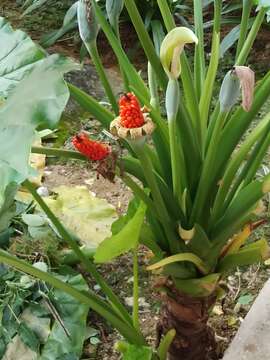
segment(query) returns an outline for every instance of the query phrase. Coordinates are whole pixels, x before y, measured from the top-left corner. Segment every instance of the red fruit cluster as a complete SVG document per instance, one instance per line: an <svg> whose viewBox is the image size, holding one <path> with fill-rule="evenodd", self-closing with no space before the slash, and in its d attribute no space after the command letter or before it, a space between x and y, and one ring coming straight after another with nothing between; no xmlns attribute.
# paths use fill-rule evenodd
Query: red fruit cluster
<svg viewBox="0 0 270 360"><path fill-rule="evenodd" d="M74 146L77 150L88 158L93 161L97 161L102 160L108 156L111 151L109 146L105 144L95 141L91 140L86 134L82 133L73 137L72 142Z"/></svg>
<svg viewBox="0 0 270 360"><path fill-rule="evenodd" d="M137 128L143 126L145 122L143 114L141 110L140 105L136 97L133 93L127 93L121 97L119 101L120 113L120 122L123 127L128 128Z"/></svg>

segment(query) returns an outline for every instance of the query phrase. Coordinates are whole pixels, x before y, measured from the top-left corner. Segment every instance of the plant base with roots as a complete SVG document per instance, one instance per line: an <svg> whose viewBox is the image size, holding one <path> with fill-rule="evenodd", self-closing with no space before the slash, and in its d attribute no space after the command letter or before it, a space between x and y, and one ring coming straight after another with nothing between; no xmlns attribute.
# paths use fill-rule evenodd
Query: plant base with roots
<svg viewBox="0 0 270 360"><path fill-rule="evenodd" d="M159 343L163 335L173 328L176 330L176 336L169 350L168 360L213 360L217 359L215 338L214 333L207 324L210 310L216 301L216 296L214 295L207 297L192 297L179 292L171 280L167 280L165 286L166 290L162 296L163 304L161 310L160 319L157 328L157 343Z"/></svg>

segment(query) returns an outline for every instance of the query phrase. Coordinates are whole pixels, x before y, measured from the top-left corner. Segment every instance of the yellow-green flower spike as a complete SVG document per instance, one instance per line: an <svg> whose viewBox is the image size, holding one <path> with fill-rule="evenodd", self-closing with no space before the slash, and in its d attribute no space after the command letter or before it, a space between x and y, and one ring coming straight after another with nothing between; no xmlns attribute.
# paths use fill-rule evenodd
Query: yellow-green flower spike
<svg viewBox="0 0 270 360"><path fill-rule="evenodd" d="M185 27L176 27L167 34L162 43L160 51L160 56L163 67L167 74L170 79L178 79L181 73L181 69L180 56L184 48L185 44L192 43L198 44L198 38L189 28Z"/></svg>

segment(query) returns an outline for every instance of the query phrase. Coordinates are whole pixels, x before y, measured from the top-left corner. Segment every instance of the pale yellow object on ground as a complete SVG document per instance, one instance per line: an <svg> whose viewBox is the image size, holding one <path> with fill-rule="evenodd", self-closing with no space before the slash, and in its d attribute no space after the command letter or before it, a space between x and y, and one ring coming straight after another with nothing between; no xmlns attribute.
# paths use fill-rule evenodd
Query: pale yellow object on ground
<svg viewBox="0 0 270 360"><path fill-rule="evenodd" d="M8 345L7 348L6 352L2 360L37 360L37 353L33 351L28 347L24 344L18 335L16 335ZM19 358L18 356L19 353Z"/></svg>
<svg viewBox="0 0 270 360"><path fill-rule="evenodd" d="M42 183L42 178L44 174L44 170L46 162L46 155L40 154L36 154L32 153L30 156L30 163L31 167L38 171L38 175L29 179L33 184L39 187ZM42 145L41 140L42 139L37 139L33 144L33 146L40 146Z"/></svg>
<svg viewBox="0 0 270 360"><path fill-rule="evenodd" d="M115 208L105 200L93 196L86 186L76 186L70 187L62 185L52 190L57 194L57 198L51 197L43 198L54 213L72 233L79 237L83 245L89 248L95 248L107 237L111 236L111 225L118 218Z"/></svg>

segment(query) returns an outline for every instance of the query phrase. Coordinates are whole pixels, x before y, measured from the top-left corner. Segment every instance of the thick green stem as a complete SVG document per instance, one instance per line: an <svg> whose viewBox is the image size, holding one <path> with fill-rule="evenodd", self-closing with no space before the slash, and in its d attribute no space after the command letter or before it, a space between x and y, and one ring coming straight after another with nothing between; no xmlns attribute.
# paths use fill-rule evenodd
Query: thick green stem
<svg viewBox="0 0 270 360"><path fill-rule="evenodd" d="M239 65L244 65L250 52L256 38L263 22L265 17L266 12L266 8L262 7L258 13L255 20L253 25L245 42L237 59L236 64L236 65L241 66Z"/></svg>
<svg viewBox="0 0 270 360"><path fill-rule="evenodd" d="M33 153L40 154L44 154L50 156L62 157L68 159L75 159L79 160L88 161L88 158L82 154L78 152L70 150L68 150L53 148L34 146L32 146L31 151Z"/></svg>
<svg viewBox="0 0 270 360"><path fill-rule="evenodd" d="M206 135L208 123L209 113L211 102L213 95L214 85L218 68L219 61L220 43L220 33L221 11L221 0L215 0L215 9L214 26L213 31L212 42L211 57L209 66L204 84L202 93L203 95L200 100L200 105L199 103L200 110L201 124L202 136L203 142L206 138Z"/></svg>
<svg viewBox="0 0 270 360"><path fill-rule="evenodd" d="M111 27L108 23L101 9L96 0L92 0L92 5L95 11L95 14L98 21L117 57L119 63L123 68L130 81L135 86L137 90L141 92L145 98L149 98L148 90L144 82L138 73L135 68L130 62L126 54L118 40L118 39Z"/></svg>
<svg viewBox="0 0 270 360"><path fill-rule="evenodd" d="M176 25L172 14L168 5L167 0L157 0L158 5L166 28L168 32L171 30L176 27Z"/></svg>
<svg viewBox="0 0 270 360"><path fill-rule="evenodd" d="M242 15L240 30L240 34L237 47L236 58L237 59L244 45L246 38L248 30L248 26L249 20L250 15L253 4L253 0L243 0Z"/></svg>
<svg viewBox="0 0 270 360"><path fill-rule="evenodd" d="M156 53L154 46L148 33L143 22L134 0L125 0L125 5L133 24L135 28L141 44L147 57L154 69L160 84L163 89L165 89L167 84L167 78L164 71L160 60Z"/></svg>
<svg viewBox="0 0 270 360"><path fill-rule="evenodd" d="M113 306L117 311L122 318L127 324L131 324L132 320L128 312L117 297L98 272L95 266L90 259L86 257L74 239L58 219L39 195L36 191L32 183L28 179L22 184L32 195L41 208L46 214L53 224L61 236L68 244L73 250L76 255L80 260L85 268L93 277L100 286L102 290L106 295Z"/></svg>
<svg viewBox="0 0 270 360"><path fill-rule="evenodd" d="M202 85L204 81L205 75L205 66L204 43L204 38L203 21L203 17L202 2L194 0L194 12L195 32L199 40L198 44L195 49L194 68L194 76L197 98L200 99L202 90Z"/></svg>
<svg viewBox="0 0 270 360"><path fill-rule="evenodd" d="M129 342L140 345L144 345L146 344L145 340L142 335L138 332L133 327L122 320L106 302L96 295L90 290L87 292L80 291L56 278L48 273L42 271L23 261L11 256L2 250L0 250L0 262L4 263L48 283L54 287L65 292L73 297L80 302L87 305L92 309L101 315L101 316L112 324Z"/></svg>
<svg viewBox="0 0 270 360"><path fill-rule="evenodd" d="M140 328L139 319L139 278L138 259L138 245L133 251L133 325L138 332Z"/></svg>
<svg viewBox="0 0 270 360"><path fill-rule="evenodd" d="M130 91L128 78L123 67L120 63L119 65L121 74L123 79L124 87L125 91L128 92ZM119 42L119 45L120 43L122 48L122 46L120 34L119 27L119 17L112 23L111 24L112 26L115 34Z"/></svg>
<svg viewBox="0 0 270 360"><path fill-rule="evenodd" d="M88 51L96 69L100 80L102 84L106 94L112 106L113 110L117 115L119 111L117 102L111 86L99 55L97 47L96 42L92 42L90 43L85 43L85 45Z"/></svg>
<svg viewBox="0 0 270 360"><path fill-rule="evenodd" d="M186 186L186 171L184 157L183 153L182 148L178 134L177 123L176 125L178 111L180 102L180 91L178 81L170 79L168 85L166 95L166 107L168 122L170 143L171 163L172 172L173 188L173 192L175 197L178 201L180 206L182 205L182 195Z"/></svg>

